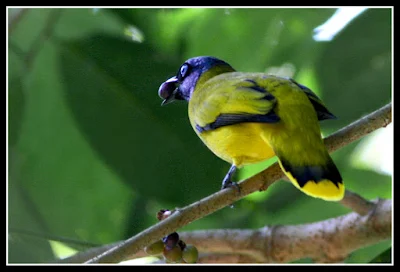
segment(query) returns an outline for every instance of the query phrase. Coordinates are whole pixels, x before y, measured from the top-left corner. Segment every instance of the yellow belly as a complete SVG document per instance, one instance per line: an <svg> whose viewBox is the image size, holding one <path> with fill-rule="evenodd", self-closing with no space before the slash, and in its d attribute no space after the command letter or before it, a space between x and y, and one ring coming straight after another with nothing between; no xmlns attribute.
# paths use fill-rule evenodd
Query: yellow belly
<svg viewBox="0 0 400 272"><path fill-rule="evenodd" d="M222 127L214 130L201 133L199 136L211 151L219 157L224 160L239 167L245 165L267 160L275 155L272 149L266 141L261 137L262 133L262 126L266 124L252 123L242 123L234 125Z"/></svg>

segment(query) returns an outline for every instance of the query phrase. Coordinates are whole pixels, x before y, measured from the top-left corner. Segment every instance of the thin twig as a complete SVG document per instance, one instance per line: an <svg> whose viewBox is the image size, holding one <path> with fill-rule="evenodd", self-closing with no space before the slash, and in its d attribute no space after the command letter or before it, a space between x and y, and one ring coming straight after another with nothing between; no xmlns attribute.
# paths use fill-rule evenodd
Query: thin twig
<svg viewBox="0 0 400 272"><path fill-rule="evenodd" d="M366 214L374 207L375 203L372 202L365 199L359 195L355 193L348 190L346 190L344 198L340 201L342 205L355 211L361 215L365 215Z"/></svg>
<svg viewBox="0 0 400 272"><path fill-rule="evenodd" d="M26 52L20 48L18 44L14 43L10 38L8 47L15 52L14 53L23 60L24 64L25 72L29 70L33 63L35 58L40 50L42 49L44 42L50 38L53 34L56 24L58 21L63 10L64 9L53 9L50 13L43 27L33 41L29 48ZM21 19L23 14L26 14L27 9L22 9L16 13L14 20L9 23L9 35L11 30L15 28L16 23Z"/></svg>
<svg viewBox="0 0 400 272"><path fill-rule="evenodd" d="M51 11L43 28L32 44L29 50L25 56L25 61L27 68L28 69L29 69L33 62L37 54L42 47L44 42L51 37L54 31L56 23L57 23L63 10L61 9L55 9Z"/></svg>
<svg viewBox="0 0 400 272"><path fill-rule="evenodd" d="M21 20L25 14L27 14L28 9L24 8L15 8L13 9L9 8L8 11L8 34L10 35L16 27Z"/></svg>
<svg viewBox="0 0 400 272"><path fill-rule="evenodd" d="M92 247L97 247L100 245L93 243L84 241L76 239L54 235L48 233L32 231L21 229L22 228L9 227L9 229L8 230L10 234L25 235L44 239L48 240L57 241L68 244L78 246L82 246L87 248Z"/></svg>
<svg viewBox="0 0 400 272"><path fill-rule="evenodd" d="M233 188L223 190L181 209L176 209L172 215L166 219L117 245L98 256L89 260L87 263L115 263L123 261L133 254L139 251L144 247L152 243L166 235L196 220L227 206L245 196L257 190L264 189L283 176L278 164L275 163L264 171L254 176L239 183L241 188L240 194ZM332 152L358 139L379 128L385 126L391 122L391 102L380 109L354 122L325 139L325 142L330 152ZM360 213L364 212L363 208Z"/></svg>
<svg viewBox="0 0 400 272"><path fill-rule="evenodd" d="M83 263L105 252L106 251L119 245L119 244L123 242L121 241L109 244L98 247L94 247L87 250L81 251L71 256L61 259L55 261L55 263ZM144 251L143 249L135 254L128 257L125 259L131 259L143 257L148 256Z"/></svg>

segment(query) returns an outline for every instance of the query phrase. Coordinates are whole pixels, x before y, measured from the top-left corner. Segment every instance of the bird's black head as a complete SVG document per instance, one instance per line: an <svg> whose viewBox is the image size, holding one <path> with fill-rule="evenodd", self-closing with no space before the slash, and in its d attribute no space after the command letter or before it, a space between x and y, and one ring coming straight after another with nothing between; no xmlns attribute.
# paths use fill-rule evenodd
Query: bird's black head
<svg viewBox="0 0 400 272"><path fill-rule="evenodd" d="M189 101L192 93L198 81L202 75L206 72L212 70L216 73L211 73L211 77L226 72L233 72L234 70L229 64L221 60L214 57L206 56L201 56L189 59L183 63L178 71L177 75L169 79L163 83L159 88L158 92L159 96L163 99L162 105L167 104L176 100L185 100ZM212 69L214 68L223 68L221 69Z"/></svg>

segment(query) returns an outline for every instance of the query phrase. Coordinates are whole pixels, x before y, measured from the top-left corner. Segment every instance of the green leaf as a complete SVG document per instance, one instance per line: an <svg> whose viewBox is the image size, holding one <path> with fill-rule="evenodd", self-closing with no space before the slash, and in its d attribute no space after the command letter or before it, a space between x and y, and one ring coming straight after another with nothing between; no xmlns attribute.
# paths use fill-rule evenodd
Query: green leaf
<svg viewBox="0 0 400 272"><path fill-rule="evenodd" d="M62 80L57 70L57 61L58 51L56 46L50 43L45 43L37 56L31 71L26 77L27 86L26 99L22 124L20 128L18 141L12 151L16 160L10 160L10 167L15 167L15 171L18 175L20 185L31 200L32 209L36 209L35 220L41 220L46 227L46 233L50 234L96 242L110 242L116 240L122 231L121 226L127 216L124 212L127 207L132 195L114 173L97 156L90 147L81 133L76 129L75 124L65 103L62 91ZM33 229L31 224L24 224L21 228L28 231ZM16 100L9 104L14 105Z"/></svg>
<svg viewBox="0 0 400 272"><path fill-rule="evenodd" d="M65 84L65 96L80 129L99 156L136 192L144 196L183 205L216 190L223 176L217 168L211 168L206 165L213 165L212 161L221 164L202 144L190 127L187 116L187 103L180 103L166 107L160 107L161 101L157 93L159 85L170 76L175 74L181 62L164 62L147 44L136 44L120 39L104 36L95 36L79 41L64 43L61 58L61 66Z"/></svg>
<svg viewBox="0 0 400 272"><path fill-rule="evenodd" d="M347 258L345 262L348 263L376 263L380 261L385 262L390 262L390 256L390 252L387 250L391 251L391 246L392 242L389 240L384 240L372 245L370 245L366 247L361 248L355 251Z"/></svg>
<svg viewBox="0 0 400 272"><path fill-rule="evenodd" d="M392 261L392 247L388 248L388 249L377 256L372 260L371 259L370 263L391 263Z"/></svg>

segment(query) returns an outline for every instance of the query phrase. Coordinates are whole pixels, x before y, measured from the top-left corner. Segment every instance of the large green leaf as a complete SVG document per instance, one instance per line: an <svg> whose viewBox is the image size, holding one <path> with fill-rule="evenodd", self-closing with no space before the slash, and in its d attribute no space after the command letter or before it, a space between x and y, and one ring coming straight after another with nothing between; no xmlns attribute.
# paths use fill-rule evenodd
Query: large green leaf
<svg viewBox="0 0 400 272"><path fill-rule="evenodd" d="M65 83L65 96L81 130L85 135L88 141L105 162L136 192L148 198L174 202L177 205L184 205L216 190L219 186L222 176L219 169L211 166L220 163L201 143L190 127L187 116L187 103L177 104L161 108L157 91L160 84L175 72L181 63L175 62L162 63L152 49L144 44L137 44L121 39L104 36L96 36L83 40L64 44L61 59L61 65Z"/></svg>
<svg viewBox="0 0 400 272"><path fill-rule="evenodd" d="M54 258L47 241L47 235L74 238L101 243L118 240L124 230L123 224L126 216L125 211L129 206L132 195L113 172L99 159L76 128L74 120L70 116L70 112L64 102L61 90L62 82L57 65L58 45L43 39L32 41L41 36L38 33L45 27L45 20L54 9L36 9L27 11L10 38L11 52L9 62L9 146L8 154L9 170L8 182L9 192L9 262L49 262ZM26 66L24 51L38 41L37 51L30 52L31 66ZM88 31L91 27L87 22L79 29ZM69 22L73 21L75 17L69 16ZM32 231L37 234L28 236ZM68 21L64 20L64 28ZM106 196L101 192L107 192Z"/></svg>
<svg viewBox="0 0 400 272"><path fill-rule="evenodd" d="M109 229L114 228L122 222L124 217L123 211L130 194L114 174L96 155L90 148L82 134L76 129L74 120L70 117L70 112L64 102L61 90L62 80L58 73L48 73L49 67L57 70L57 50L53 45L48 43L38 55L36 64L26 80L29 84L29 92L27 92L24 120L20 130L20 137L14 151L20 159L17 170L20 176L20 183L29 195L47 224L51 234L57 234L61 236L79 237L84 240L103 241L109 241L115 239L116 232L110 233ZM121 201L116 202L114 197Z"/></svg>

